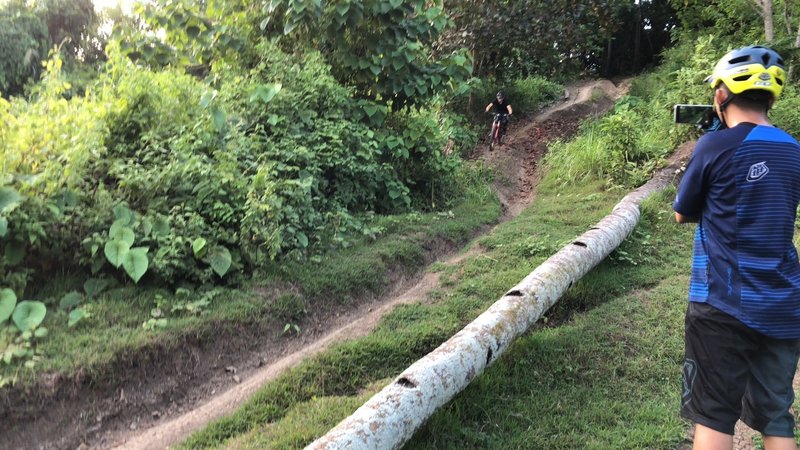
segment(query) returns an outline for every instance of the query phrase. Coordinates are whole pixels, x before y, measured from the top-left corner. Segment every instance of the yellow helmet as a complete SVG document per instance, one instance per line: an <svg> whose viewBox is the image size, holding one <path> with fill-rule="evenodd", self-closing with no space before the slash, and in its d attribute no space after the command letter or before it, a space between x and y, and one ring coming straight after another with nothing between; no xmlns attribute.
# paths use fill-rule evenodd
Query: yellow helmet
<svg viewBox="0 0 800 450"><path fill-rule="evenodd" d="M777 52L769 48L761 46L749 46L734 50L725 55L716 65L712 74L705 81L715 89L720 83L724 83L734 95L750 90L764 90L770 92L776 100L782 92L786 76L783 60Z"/></svg>

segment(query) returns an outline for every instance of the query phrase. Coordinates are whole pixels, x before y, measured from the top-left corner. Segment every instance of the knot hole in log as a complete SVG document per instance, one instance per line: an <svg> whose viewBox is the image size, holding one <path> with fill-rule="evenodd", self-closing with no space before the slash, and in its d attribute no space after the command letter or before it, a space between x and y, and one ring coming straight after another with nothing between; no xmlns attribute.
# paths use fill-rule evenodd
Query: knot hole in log
<svg viewBox="0 0 800 450"><path fill-rule="evenodd" d="M575 241L574 243L573 241L573 245L586 248L587 246L588 245L583 242L579 241Z"/></svg>
<svg viewBox="0 0 800 450"><path fill-rule="evenodd" d="M402 377L398 379L396 383L405 388L407 388L411 389L416 388L416 384L407 378L406 377Z"/></svg>

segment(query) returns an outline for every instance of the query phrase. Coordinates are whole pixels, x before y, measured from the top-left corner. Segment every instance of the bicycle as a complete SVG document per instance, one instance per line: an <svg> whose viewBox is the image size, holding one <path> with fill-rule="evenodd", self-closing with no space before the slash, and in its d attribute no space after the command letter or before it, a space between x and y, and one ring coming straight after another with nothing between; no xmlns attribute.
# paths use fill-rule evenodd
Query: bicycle
<svg viewBox="0 0 800 450"><path fill-rule="evenodd" d="M508 114L496 113L489 113L494 115L491 131L489 135L489 151L492 151L496 145L502 145L503 141L506 131L506 126L505 126L508 122Z"/></svg>

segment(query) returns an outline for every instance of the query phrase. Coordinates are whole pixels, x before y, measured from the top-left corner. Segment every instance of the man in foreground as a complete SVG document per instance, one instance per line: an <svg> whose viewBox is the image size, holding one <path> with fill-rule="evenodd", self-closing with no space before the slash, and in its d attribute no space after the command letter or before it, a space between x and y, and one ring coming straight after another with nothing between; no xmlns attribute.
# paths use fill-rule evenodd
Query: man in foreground
<svg viewBox="0 0 800 450"><path fill-rule="evenodd" d="M681 415L695 422L694 449L732 449L735 422L740 419L763 435L766 450L797 449L794 439L794 419L789 410L794 398L792 381L800 353L800 262L792 240L797 207L800 200L800 146L795 139L769 123L767 112L780 95L786 78L782 60L776 52L766 47L752 46L734 50L723 57L707 80L714 90L714 107L726 129L707 134L699 139L682 180L673 206L677 223L697 222L685 333L685 353Z"/></svg>

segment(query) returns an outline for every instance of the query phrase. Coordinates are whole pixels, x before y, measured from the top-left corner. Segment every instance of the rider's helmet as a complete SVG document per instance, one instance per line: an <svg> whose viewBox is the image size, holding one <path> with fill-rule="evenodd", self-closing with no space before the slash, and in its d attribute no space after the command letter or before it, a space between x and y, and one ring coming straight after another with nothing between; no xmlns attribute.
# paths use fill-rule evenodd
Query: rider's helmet
<svg viewBox="0 0 800 450"><path fill-rule="evenodd" d="M505 96L503 92L502 91L498 91L496 95L496 97L499 101L500 100L504 99Z"/></svg>
<svg viewBox="0 0 800 450"><path fill-rule="evenodd" d="M713 72L705 81L711 85L712 89L716 89L723 82L733 94L739 94L746 91L755 90L763 90L772 94L773 99L777 99L782 92L786 77L783 60L778 53L770 48L759 46L749 46L734 50L725 55L716 65Z"/></svg>

